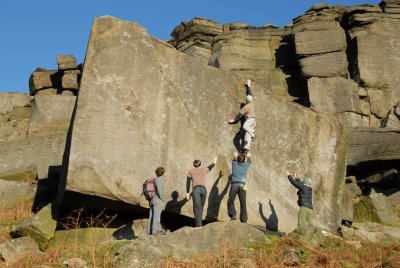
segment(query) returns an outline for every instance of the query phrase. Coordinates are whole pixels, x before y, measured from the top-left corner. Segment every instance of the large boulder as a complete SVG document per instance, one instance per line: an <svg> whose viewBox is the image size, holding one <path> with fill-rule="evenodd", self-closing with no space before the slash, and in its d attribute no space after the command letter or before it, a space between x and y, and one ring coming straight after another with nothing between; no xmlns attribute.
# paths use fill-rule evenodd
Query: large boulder
<svg viewBox="0 0 400 268"><path fill-rule="evenodd" d="M219 156L218 164L208 175L206 185L210 192L204 215L219 215L219 219L228 220L226 209L227 196L221 191L229 182L232 153L235 149L232 140L238 129L227 124L227 119L236 115L244 98L244 79L217 69L200 65L190 57L178 52L151 36L139 25L107 16L95 19L88 47L73 127L66 186L67 190L93 195L139 205L142 184L145 178L153 176L156 166L165 166L167 170L166 195L176 190L182 197L186 190L186 175L194 159L200 158L206 166L215 154ZM272 95L260 84L255 81L253 88L257 110L257 141L252 147L253 160L248 176L248 203L249 223L266 225L258 211L259 201L267 205L270 198L276 211L279 222L278 228L282 230L294 229L297 224L297 202L296 189L287 181L286 170L309 173L315 186L315 201L316 223L335 231L341 222L341 187L344 182L346 146L346 136L339 122L330 116L316 113L298 105ZM181 210L182 215L193 216L192 203L188 202ZM141 205L148 206L143 198Z"/></svg>
<svg viewBox="0 0 400 268"><path fill-rule="evenodd" d="M196 230L186 227L164 236L149 236L136 240L120 249L115 257L114 262L118 267L155 267L164 258L168 256L178 260L190 260L193 255L208 253L215 255L222 254L226 247L237 249L245 247L251 244L265 244L271 242L264 233L258 229L252 226L235 221L223 223L214 223L207 225L200 230ZM153 245L157 245L156 251Z"/></svg>

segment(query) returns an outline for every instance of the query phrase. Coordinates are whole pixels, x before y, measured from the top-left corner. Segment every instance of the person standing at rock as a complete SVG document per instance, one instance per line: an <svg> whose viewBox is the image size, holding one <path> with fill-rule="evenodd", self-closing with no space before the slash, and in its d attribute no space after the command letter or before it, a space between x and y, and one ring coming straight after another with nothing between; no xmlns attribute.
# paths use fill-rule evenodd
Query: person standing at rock
<svg viewBox="0 0 400 268"><path fill-rule="evenodd" d="M187 189L186 199L189 200L192 196L193 200L193 209L195 220L195 229L202 228L202 218L204 206L206 200L207 194L207 190L205 186L206 175L210 172L217 162L217 157L214 157L214 162L207 167L200 167L202 162L198 159L193 162L194 168L188 172L187 176L186 191ZM190 194L190 184L192 181L192 188L193 186L192 194Z"/></svg>
<svg viewBox="0 0 400 268"><path fill-rule="evenodd" d="M300 208L298 216L298 227L306 225L313 225L313 213L312 190L312 183L311 178L307 177L302 181L298 178L296 178L296 173L294 176L295 178L287 171L288 178L292 185L298 189L297 196L298 194L298 204Z"/></svg>
<svg viewBox="0 0 400 268"><path fill-rule="evenodd" d="M249 152L246 157L246 155L241 153L235 152L234 154L234 158L232 162L231 187L227 204L228 210L228 214L232 221L237 219L234 203L237 194L239 196L240 206L240 222L246 223L248 218L247 214L246 199L246 190L247 192L246 181L247 173L250 163L250 158L251 156Z"/></svg>
<svg viewBox="0 0 400 268"><path fill-rule="evenodd" d="M254 140L255 136L255 125L256 127L255 113L254 102L252 93L251 88L251 80L247 78L246 85L246 105L243 106L238 114L235 118L228 121L229 124L235 124L239 122L240 122L243 117L246 119L243 125L243 130L245 131L244 138L244 153L246 153L251 150L250 149L251 141Z"/></svg>
<svg viewBox="0 0 400 268"><path fill-rule="evenodd" d="M165 198L164 191L164 183L165 177L164 179L165 169L162 167L158 167L155 172L157 177L154 180L155 188L155 192L153 197L150 201L150 211L147 232L149 235L160 234L165 234L165 230L162 227L160 222L161 220L161 214L163 207Z"/></svg>

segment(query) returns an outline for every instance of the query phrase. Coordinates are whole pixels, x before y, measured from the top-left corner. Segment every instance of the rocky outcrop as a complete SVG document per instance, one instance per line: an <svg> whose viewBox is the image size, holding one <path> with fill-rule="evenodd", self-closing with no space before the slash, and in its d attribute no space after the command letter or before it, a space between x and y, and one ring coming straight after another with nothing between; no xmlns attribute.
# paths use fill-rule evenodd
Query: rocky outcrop
<svg viewBox="0 0 400 268"><path fill-rule="evenodd" d="M361 190L357 184L355 183L346 183L344 188L343 205L342 220L349 222L353 222L354 220L354 204L356 203L356 199L362 194Z"/></svg>
<svg viewBox="0 0 400 268"><path fill-rule="evenodd" d="M15 167L11 169L0 172L0 180L17 181L22 182L26 182L31 183L37 179L37 170L36 166L30 165L22 165L24 166Z"/></svg>
<svg viewBox="0 0 400 268"><path fill-rule="evenodd" d="M283 46L288 44L283 36L290 31L273 28L262 28L250 29L243 27L231 31L227 31L215 38L209 65L237 74L244 77L250 77L266 86L270 92L283 95L287 95L288 90L288 86L285 80L287 76L282 69L277 68L278 63L282 65L291 63L283 62L280 57L277 60L276 51L280 48L281 54L285 53L283 50L290 53L290 49Z"/></svg>
<svg viewBox="0 0 400 268"><path fill-rule="evenodd" d="M195 158L201 158L205 166L215 154L219 156L219 163L208 176L207 187L211 194L204 215L218 215L218 219L228 219L226 213L226 199L219 195L229 182L231 155L235 148L231 141L238 129L225 123L238 112L240 103L244 98L244 79L211 67L199 65L189 57L176 51L163 43L149 36L145 30L136 24L122 21L111 17L101 17L94 21L88 48L73 128L66 186L67 190L138 204L143 180L152 175L156 166L165 166L167 170L166 194L177 191L183 196L185 192L185 177ZM268 89L254 81L254 92L257 108L257 142L252 148L254 159L248 180L249 192L249 223L265 224L259 212L259 202L267 204L267 198L272 200L279 222L279 229L286 230L293 229L297 221L296 189L286 180L286 170L309 172L315 183L316 223L335 231L340 221L341 185L344 181L346 145L345 135L339 123L332 117L316 113L267 93ZM193 216L192 205L189 201L181 210L182 215ZM150 80L149 71L154 74Z"/></svg>
<svg viewBox="0 0 400 268"><path fill-rule="evenodd" d="M169 256L176 260L189 260L194 255L205 253L215 255L222 254L224 249L228 247L232 249L238 249L253 244L260 243L265 244L271 242L263 232L249 225L235 221L222 223L214 223L207 225L200 230L196 230L186 227L165 236L149 236L135 240L131 243L121 248L116 255L114 260L114 264L119 267L130 267L134 266L143 267L155 267L165 256ZM190 237L190 243L188 243L187 237ZM154 245L157 245L157 250L154 250ZM150 254L153 257L149 258Z"/></svg>
<svg viewBox="0 0 400 268"><path fill-rule="evenodd" d="M349 128L349 143L347 161L348 165L355 165L359 163L376 160L393 160L400 159L400 130L387 129L383 128Z"/></svg>
<svg viewBox="0 0 400 268"><path fill-rule="evenodd" d="M0 201L16 203L22 201L32 201L32 204L35 197L37 188L35 185L23 182L12 181L4 180L0 180Z"/></svg>
<svg viewBox="0 0 400 268"><path fill-rule="evenodd" d="M42 254L39 249L35 241L29 237L20 237L22 238L13 239L2 244L0 244L0 264L3 265L10 266L16 263L22 259L28 256L35 257L39 256Z"/></svg>
<svg viewBox="0 0 400 268"><path fill-rule="evenodd" d="M32 110L29 122L29 129L28 134L29 138L54 134L66 134L69 128L71 122L72 114L75 106L76 96L52 95L36 95L32 103Z"/></svg>
<svg viewBox="0 0 400 268"><path fill-rule="evenodd" d="M304 85L304 81L297 70L298 63L295 58L294 47L292 40L290 28L281 29L273 25L266 24L261 27L256 27L243 23L232 23L221 25L215 22L199 18L195 18L188 23L184 22L175 28L172 34L174 38L169 41L177 50L192 56L211 66L235 73L244 77L250 77L266 86L270 92L286 96L289 94L299 97L305 97ZM191 28L187 25L198 25L203 23L203 26L193 35ZM192 35L195 37L193 41Z"/></svg>
<svg viewBox="0 0 400 268"><path fill-rule="evenodd" d="M214 37L222 33L223 29L222 25L214 21L207 19L197 17L188 22L183 22L175 28L171 34L173 38L170 42L177 50L189 55L201 61L205 64L207 64L211 55L211 49Z"/></svg>
<svg viewBox="0 0 400 268"><path fill-rule="evenodd" d="M330 20L327 20L322 23L318 20L312 21L308 21L301 20L293 25L293 29L295 42L296 54L300 59L300 66L303 76L307 78L312 77L325 77L344 76L347 74L346 39L345 33L333 16L329 16Z"/></svg>
<svg viewBox="0 0 400 268"><path fill-rule="evenodd" d="M366 242L380 243L380 242L384 241L387 243L400 243L400 228L390 226L386 226L378 223L370 222L366 222L364 223L353 223L351 227L342 227L343 237L348 240L357 239Z"/></svg>
<svg viewBox="0 0 400 268"><path fill-rule="evenodd" d="M81 66L77 65L75 57L72 55L58 55L57 58L58 70L48 70L44 68L40 67L35 70L30 77L29 82L30 94L33 95L39 94L42 95L54 95L58 94L69 95L76 95L78 91L81 73Z"/></svg>
<svg viewBox="0 0 400 268"><path fill-rule="evenodd" d="M371 194L370 195L373 204L377 212L379 218L382 224L398 227L400 227L400 218L397 216L391 203L387 201L387 200L386 196L382 193L377 192L373 190Z"/></svg>
<svg viewBox="0 0 400 268"><path fill-rule="evenodd" d="M56 228L57 222L53 219L52 214L51 204L50 204L40 210L37 214L35 214L33 218L16 227L16 228L13 232L13 236L19 236L23 237L28 236L32 238L39 246L40 250L45 251L47 247L49 240L53 237Z"/></svg>
<svg viewBox="0 0 400 268"><path fill-rule="evenodd" d="M60 134L54 134L50 135L33 137L29 139L25 139L13 141L6 141L0 142L0 172L4 172L8 170L16 168L20 166L28 165L37 166L38 179L46 178L59 167L61 166L64 152L65 151L66 133L62 133Z"/></svg>
<svg viewBox="0 0 400 268"><path fill-rule="evenodd" d="M40 90L45 89L53 88L57 89L60 85L60 73L56 70L48 70L44 68L38 67L32 74L29 80L29 86L31 95L33 95Z"/></svg>
<svg viewBox="0 0 400 268"><path fill-rule="evenodd" d="M28 94L18 93L0 93L0 141L7 141L23 139L27 138L28 125L29 115L30 117L31 98Z"/></svg>

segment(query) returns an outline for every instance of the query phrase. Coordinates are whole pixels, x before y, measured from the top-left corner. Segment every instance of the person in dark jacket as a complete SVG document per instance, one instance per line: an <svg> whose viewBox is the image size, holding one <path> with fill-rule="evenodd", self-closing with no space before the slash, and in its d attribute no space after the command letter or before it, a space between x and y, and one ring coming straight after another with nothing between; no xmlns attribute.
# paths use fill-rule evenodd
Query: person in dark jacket
<svg viewBox="0 0 400 268"><path fill-rule="evenodd" d="M239 196L240 206L240 221L246 223L248 218L247 214L246 199L246 186L245 188L247 173L250 163L250 153L248 152L247 156L241 153L235 152L234 154L234 158L232 162L231 187L227 204L228 210L228 214L232 221L237 219L234 203L237 194Z"/></svg>
<svg viewBox="0 0 400 268"><path fill-rule="evenodd" d="M166 231L163 229L160 222L161 218L161 211L162 213L165 198L164 191L164 175L165 171L163 167L158 167L155 172L157 177L156 177L154 182L156 191L154 197L150 201L150 208L149 219L148 223L147 232L149 235L158 234L165 234Z"/></svg>
<svg viewBox="0 0 400 268"><path fill-rule="evenodd" d="M312 186L311 188L312 183L311 178L307 177L302 181L298 178L296 178L296 173L294 176L295 178L287 171L288 178L292 185L298 189L297 196L298 194L298 205L300 206L300 210L298 216L298 227L309 224L312 224L313 218L313 213L312 190Z"/></svg>

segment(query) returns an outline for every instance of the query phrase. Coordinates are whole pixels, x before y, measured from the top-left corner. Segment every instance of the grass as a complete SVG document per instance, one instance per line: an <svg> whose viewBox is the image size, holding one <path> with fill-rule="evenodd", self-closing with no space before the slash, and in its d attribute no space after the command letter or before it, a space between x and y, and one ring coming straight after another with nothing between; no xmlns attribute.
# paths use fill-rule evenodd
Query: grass
<svg viewBox="0 0 400 268"><path fill-rule="evenodd" d="M191 257L191 261L179 261L169 257L165 258L159 267L176 268L236 267L237 260L246 260L258 267L288 267L283 252L290 250L294 250L299 259L299 263L298 267L341 267L345 268L360 267L400 267L400 245L395 245L387 246L379 244L363 244L360 250L353 248L340 239L330 238L317 248L311 248L297 241L293 240L289 236L285 236L274 240L271 244L263 246L258 244L246 249L233 249L227 246L224 254L217 256L208 253Z"/></svg>
<svg viewBox="0 0 400 268"><path fill-rule="evenodd" d="M33 214L31 210L32 206L32 201L26 200L19 200L21 201L11 202L0 201L0 244L10 239L9 231L7 227L12 225L16 225L27 219L33 218Z"/></svg>
<svg viewBox="0 0 400 268"><path fill-rule="evenodd" d="M6 226L8 225L17 223L29 218L30 218L34 215L31 210L32 208L32 201L28 200L19 200L21 201L11 202L0 201L0 226Z"/></svg>
<svg viewBox="0 0 400 268"><path fill-rule="evenodd" d="M298 258L298 267L339 267L343 268L364 267L400 267L400 245L387 245L368 243L363 243L361 249L357 249L336 238L327 238L322 244L315 248L310 247L287 236L282 237L267 235L271 243L264 243L252 244L245 248L240 249L234 248L228 239L222 243L222 254L216 255L212 252L191 256L188 261L177 260L170 256L166 257L159 263L158 267L174 268L243 267L287 267L288 265L285 253L293 251ZM87 227L100 227L107 228L114 218L106 216L102 213L95 217L83 218L83 210L78 210L67 219L66 229L69 232L67 236L69 241L64 240L56 244L38 257L28 256L11 265L4 265L1 267L18 268L31 267L37 265L50 265L55 268L64 266L63 261L69 258L80 258L86 261L89 267L112 267L115 254L119 249L131 241L105 242L109 237L100 238L95 235L83 243L79 238L78 228ZM0 212L7 216L1 221L21 220L31 215L23 204L14 204L9 212L5 213L5 208L11 207L3 204Z"/></svg>
<svg viewBox="0 0 400 268"><path fill-rule="evenodd" d="M354 206L354 221L361 222L372 222L381 223L381 221L372 202L372 199L368 196L362 196L359 202L357 202Z"/></svg>
<svg viewBox="0 0 400 268"><path fill-rule="evenodd" d="M56 243L54 247L50 248L38 256L26 256L15 263L11 264L0 263L0 267L17 268L31 267L37 265L51 265L51 267L66 267L63 263L67 258L80 258L86 261L89 267L112 267L115 252L121 247L129 243L129 241L125 241L109 243L109 236L105 237L99 237L95 232L86 237L85 242L81 242L78 229L84 227L88 228L99 227L106 229L111 222L116 217L106 216L102 211L98 216L85 218L81 215L85 214L82 208L81 210L74 211L73 215L68 217L66 221L68 223L64 226L67 230L67 238L60 243ZM28 214L17 213L15 219L23 219ZM5 235L3 241L11 239ZM11 220L13 218L9 215L7 219Z"/></svg>

